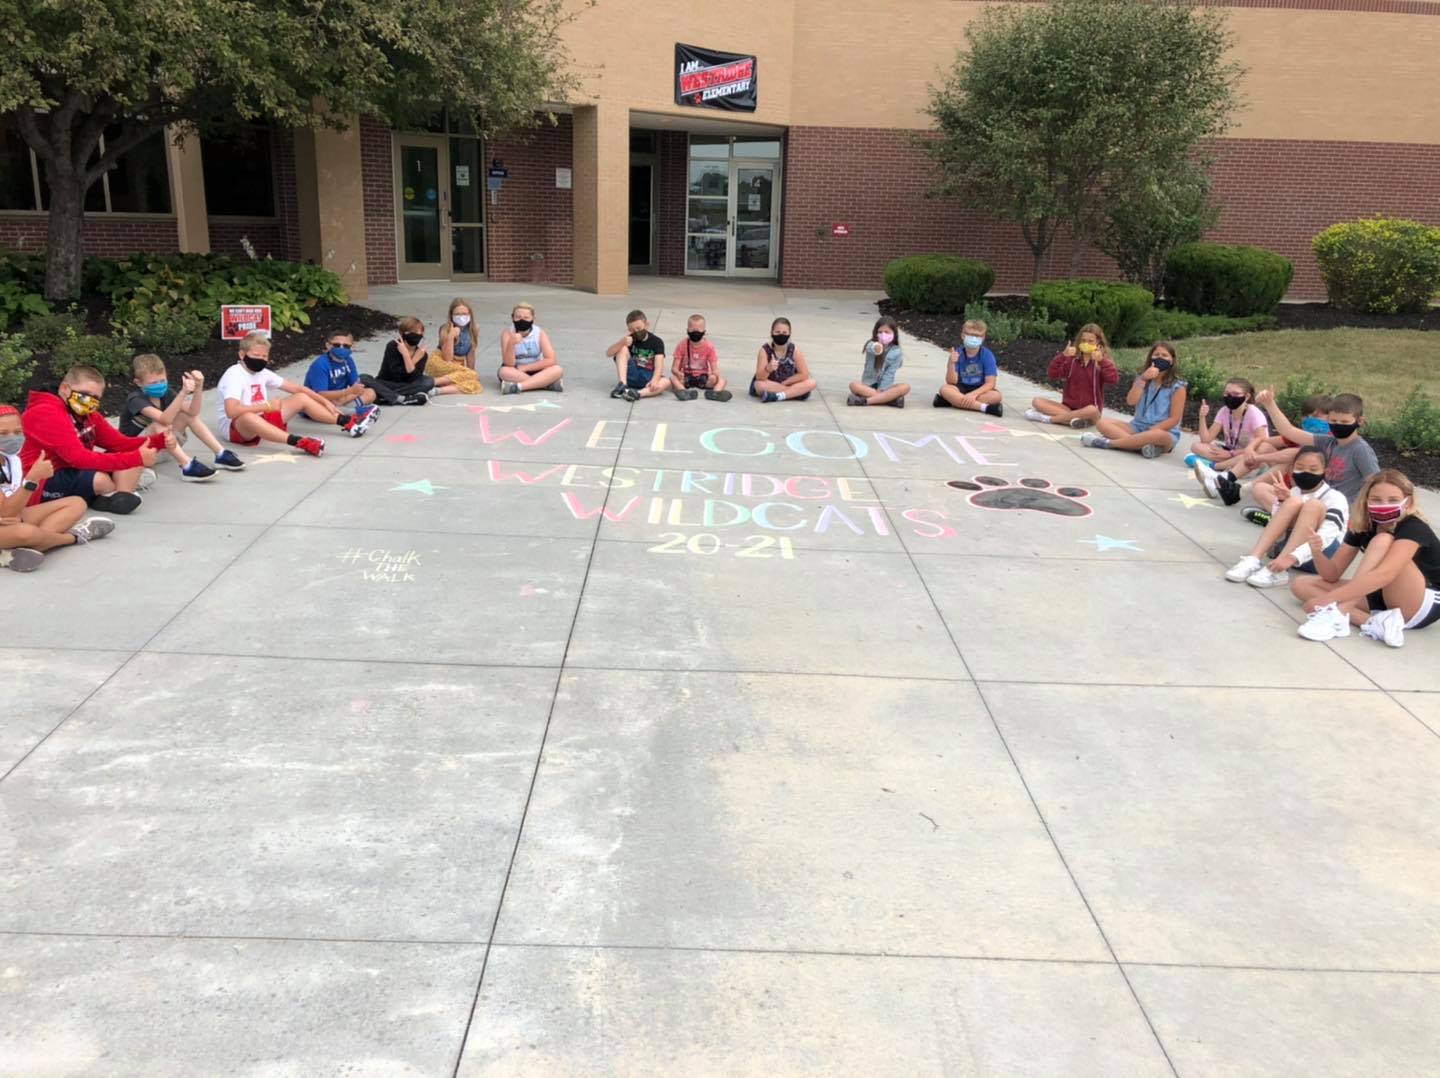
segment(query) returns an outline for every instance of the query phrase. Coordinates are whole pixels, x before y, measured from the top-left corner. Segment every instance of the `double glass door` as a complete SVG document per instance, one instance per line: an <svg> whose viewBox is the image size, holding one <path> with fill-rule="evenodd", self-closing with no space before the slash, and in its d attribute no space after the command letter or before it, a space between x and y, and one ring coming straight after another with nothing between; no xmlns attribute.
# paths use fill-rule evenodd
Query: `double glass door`
<svg viewBox="0 0 1440 1078"><path fill-rule="evenodd" d="M477 137L396 136L396 184L399 242L397 253L401 280L424 279L471 278L485 274L485 209L486 175L481 143Z"/></svg>
<svg viewBox="0 0 1440 1078"><path fill-rule="evenodd" d="M734 159L726 160L697 160L693 156L689 163L686 270L688 274L776 277L778 266L778 214L780 203L779 163L775 161Z"/></svg>

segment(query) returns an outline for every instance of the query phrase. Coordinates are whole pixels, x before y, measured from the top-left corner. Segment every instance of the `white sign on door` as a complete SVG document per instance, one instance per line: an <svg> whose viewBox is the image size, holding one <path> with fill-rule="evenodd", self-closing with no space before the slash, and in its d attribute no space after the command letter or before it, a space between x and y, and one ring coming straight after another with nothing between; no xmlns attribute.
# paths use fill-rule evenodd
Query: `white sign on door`
<svg viewBox="0 0 1440 1078"><path fill-rule="evenodd" d="M761 196L758 194L750 194L748 197L748 211L753 212L761 212Z"/></svg>
<svg viewBox="0 0 1440 1078"><path fill-rule="evenodd" d="M572 189L572 170L569 168L555 168L555 185L557 189Z"/></svg>
<svg viewBox="0 0 1440 1078"><path fill-rule="evenodd" d="M457 187L470 187L470 166L466 165L457 165L455 168L455 183Z"/></svg>

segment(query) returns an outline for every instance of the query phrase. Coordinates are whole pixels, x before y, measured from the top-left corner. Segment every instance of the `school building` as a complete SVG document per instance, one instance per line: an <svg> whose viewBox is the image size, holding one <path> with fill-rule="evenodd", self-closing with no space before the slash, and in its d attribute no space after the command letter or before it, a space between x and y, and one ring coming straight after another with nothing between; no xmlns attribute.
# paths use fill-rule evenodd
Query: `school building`
<svg viewBox="0 0 1440 1078"><path fill-rule="evenodd" d="M400 131L362 116L345 132L254 129L244 141L174 143L159 137L131 153L90 194L84 244L89 252L244 250L324 264L340 273L357 300L373 285L419 280L542 281L609 294L624 293L636 273L774 279L789 287L877 288L889 258L940 251L981 258L997 269L997 291L1028 288L1033 267L1018 228L953 203L926 199L930 165L914 146L931 85L941 82L982 3L959 0L737 0L713 5L607 0L591 8L578 2L565 38L581 90L551 107L557 121L517 136L484 140L443 115L422 130ZM1210 238L1277 249L1297 264L1291 298L1324 298L1309 237L1334 222L1379 212L1440 224L1440 0L1233 0L1225 4L1244 78L1238 124L1214 149L1222 219ZM0 246L32 250L44 246L46 193L42 168L13 129L0 137ZM1062 235L1045 261L1042 277L1067 276L1072 244ZM1110 260L1087 249L1081 263L1084 275L1113 276Z"/></svg>

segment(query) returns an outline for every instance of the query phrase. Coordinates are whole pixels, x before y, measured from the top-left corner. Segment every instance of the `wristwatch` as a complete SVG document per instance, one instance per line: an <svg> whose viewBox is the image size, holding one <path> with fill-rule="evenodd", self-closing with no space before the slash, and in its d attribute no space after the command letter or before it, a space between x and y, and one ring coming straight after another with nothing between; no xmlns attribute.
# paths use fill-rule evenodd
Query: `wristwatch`
<svg viewBox="0 0 1440 1078"><path fill-rule="evenodd" d="M21 485L26 491L33 492L37 490L39 485L37 482L26 479L23 480Z"/></svg>

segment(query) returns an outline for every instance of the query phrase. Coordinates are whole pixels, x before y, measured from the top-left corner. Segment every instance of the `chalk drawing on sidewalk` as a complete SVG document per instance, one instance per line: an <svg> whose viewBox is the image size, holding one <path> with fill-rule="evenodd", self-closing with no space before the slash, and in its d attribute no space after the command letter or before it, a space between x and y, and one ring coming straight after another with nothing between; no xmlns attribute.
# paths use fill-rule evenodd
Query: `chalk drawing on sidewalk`
<svg viewBox="0 0 1440 1078"><path fill-rule="evenodd" d="M1092 539L1084 539L1076 541L1081 544L1094 545L1098 553L1112 550L1119 550L1132 552L1143 553L1143 549L1136 546L1136 540L1126 539L1117 539L1097 533Z"/></svg>
<svg viewBox="0 0 1440 1078"><path fill-rule="evenodd" d="M1089 492L1082 488L1071 486L1053 487L1049 480L1037 478L1022 478L1016 482L992 476L978 475L972 481L956 480L946 483L951 488L968 492L967 502L979 508L1000 511L1027 510L1068 517L1087 517L1093 512L1090 506L1081 500L1089 497Z"/></svg>
<svg viewBox="0 0 1440 1078"><path fill-rule="evenodd" d="M1216 509L1220 508L1207 498L1190 496L1179 492L1174 497L1166 500L1180 503L1187 511L1198 506L1210 509Z"/></svg>
<svg viewBox="0 0 1440 1078"><path fill-rule="evenodd" d="M448 487L433 484L427 479L403 483L389 488L389 492L408 492L421 494L427 496L432 496L438 491L449 489Z"/></svg>
<svg viewBox="0 0 1440 1078"><path fill-rule="evenodd" d="M358 547L351 547L336 555L336 559L359 569L363 581L375 583L393 583L416 582L416 577L421 561L418 551L411 549L407 550L375 549L366 550Z"/></svg>

